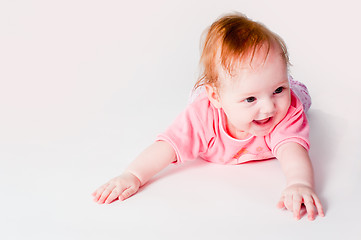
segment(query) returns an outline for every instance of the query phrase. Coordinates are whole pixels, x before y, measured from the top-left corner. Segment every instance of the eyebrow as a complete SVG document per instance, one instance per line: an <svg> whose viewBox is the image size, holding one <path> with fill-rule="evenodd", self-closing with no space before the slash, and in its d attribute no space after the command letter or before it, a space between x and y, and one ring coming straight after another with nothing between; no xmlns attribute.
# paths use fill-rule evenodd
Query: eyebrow
<svg viewBox="0 0 361 240"><path fill-rule="evenodd" d="M277 89L277 88L282 86L289 85L289 82L287 77L287 80L283 80L274 85L273 89L274 87L274 90L273 91ZM253 97L253 96L257 95L257 92L248 92L250 93L241 94L243 95L239 98L242 100L243 100L249 97Z"/></svg>

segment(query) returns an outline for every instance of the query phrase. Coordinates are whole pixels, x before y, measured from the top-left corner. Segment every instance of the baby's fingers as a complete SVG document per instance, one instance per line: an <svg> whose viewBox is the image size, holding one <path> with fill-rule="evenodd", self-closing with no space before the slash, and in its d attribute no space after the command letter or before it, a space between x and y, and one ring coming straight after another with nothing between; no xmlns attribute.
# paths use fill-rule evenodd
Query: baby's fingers
<svg viewBox="0 0 361 240"><path fill-rule="evenodd" d="M284 196L282 196L279 201L277 205L277 207L281 209L284 208L285 208L284 200Z"/></svg>
<svg viewBox="0 0 361 240"><path fill-rule="evenodd" d="M103 185L97 189L97 190L92 193L92 194L94 197L94 201L97 202L108 185L109 184L105 184Z"/></svg>
<svg viewBox="0 0 361 240"><path fill-rule="evenodd" d="M293 196L291 194L287 194L285 197L284 204L287 210L292 211L293 211Z"/></svg>
<svg viewBox="0 0 361 240"><path fill-rule="evenodd" d="M115 200L115 199L119 197L119 196L122 192L122 189L118 188L120 187L115 187L106 199L105 203L108 204Z"/></svg>
<svg viewBox="0 0 361 240"><path fill-rule="evenodd" d="M300 214L302 202L302 197L299 195L294 195L293 198L293 211L294 219L295 217L298 221L300 218Z"/></svg>
<svg viewBox="0 0 361 240"><path fill-rule="evenodd" d="M126 189L126 191L125 189L121 195L120 193L119 200L122 201L128 198L137 192L138 189L135 187L130 187Z"/></svg>
<svg viewBox="0 0 361 240"><path fill-rule="evenodd" d="M321 202L318 197L314 194L312 196L314 200L315 205L317 209L319 216L323 217L325 216L324 213L323 208Z"/></svg>
<svg viewBox="0 0 361 240"><path fill-rule="evenodd" d="M96 202L101 204L105 203L106 200L111 193L115 187L116 186L109 186L105 188L103 192L102 192L100 197L98 201Z"/></svg>
<svg viewBox="0 0 361 240"><path fill-rule="evenodd" d="M308 219L312 221L313 220L315 219L315 215L316 213L314 205L314 202L311 196L305 196L304 199L304 204L306 208L306 210L308 214Z"/></svg>

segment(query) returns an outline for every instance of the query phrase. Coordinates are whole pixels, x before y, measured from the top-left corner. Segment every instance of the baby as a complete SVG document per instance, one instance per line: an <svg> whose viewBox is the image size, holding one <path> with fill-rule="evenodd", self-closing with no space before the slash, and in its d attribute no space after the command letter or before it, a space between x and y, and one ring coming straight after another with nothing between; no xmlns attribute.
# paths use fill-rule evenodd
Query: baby
<svg viewBox="0 0 361 240"><path fill-rule="evenodd" d="M125 200L134 194L153 176L172 163L179 163L199 158L211 162L223 164L239 164L250 161L277 158L286 177L287 185L278 203L278 207L292 211L295 218L300 219L301 206L304 205L310 220L314 219L317 215L324 216L322 205L313 188L313 171L308 152L309 148L309 127L305 112L310 107L311 101L306 88L302 83L294 81L288 74L289 61L286 46L281 38L261 24L251 20L238 13L222 17L211 25L204 40L201 59L202 75L195 85L195 89L202 89L195 99L164 133L160 134L154 143L141 153L122 174L97 189L93 194L95 203L110 203L116 199Z"/></svg>

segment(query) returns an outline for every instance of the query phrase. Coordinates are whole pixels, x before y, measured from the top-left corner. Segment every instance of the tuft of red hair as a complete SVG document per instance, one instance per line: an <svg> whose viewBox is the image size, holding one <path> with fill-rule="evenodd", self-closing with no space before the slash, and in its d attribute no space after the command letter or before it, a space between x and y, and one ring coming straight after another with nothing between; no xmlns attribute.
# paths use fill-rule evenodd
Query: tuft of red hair
<svg viewBox="0 0 361 240"><path fill-rule="evenodd" d="M231 73L237 63L243 60L250 59L251 63L255 54L260 48L265 46L267 50L265 56L266 60L270 48L276 43L282 51L282 56L288 66L290 64L286 45L282 38L268 29L263 24L253 21L240 13L233 13L222 17L217 20L207 29L202 48L202 52L200 60L201 69L201 73L200 77L194 86L194 90L204 85L210 84L215 86L219 85L218 78L217 66L220 62L222 68Z"/></svg>

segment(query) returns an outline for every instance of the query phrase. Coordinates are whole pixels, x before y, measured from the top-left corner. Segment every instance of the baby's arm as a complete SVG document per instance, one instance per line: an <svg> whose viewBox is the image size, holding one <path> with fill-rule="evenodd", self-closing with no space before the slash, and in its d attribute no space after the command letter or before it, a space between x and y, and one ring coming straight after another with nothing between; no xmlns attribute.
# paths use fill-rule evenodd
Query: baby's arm
<svg viewBox="0 0 361 240"><path fill-rule="evenodd" d="M302 203L305 205L308 215L309 220L314 220L316 213L315 207L316 207L319 215L324 216L323 208L319 199L313 189L313 171L311 162L307 150L297 143L292 142L288 142L279 147L277 153L277 157L285 174L287 182L287 186L282 195L278 204L279 209L284 207L293 212L296 219L300 219L300 211Z"/></svg>
<svg viewBox="0 0 361 240"><path fill-rule="evenodd" d="M155 142L142 152L130 165L123 174L110 180L110 181L100 187L92 194L94 197L94 201L101 204L106 203L110 203L118 198L118 199L122 201L136 193L140 187L146 183L149 179L170 164L176 160L176 155L172 146L168 143L164 141Z"/></svg>

